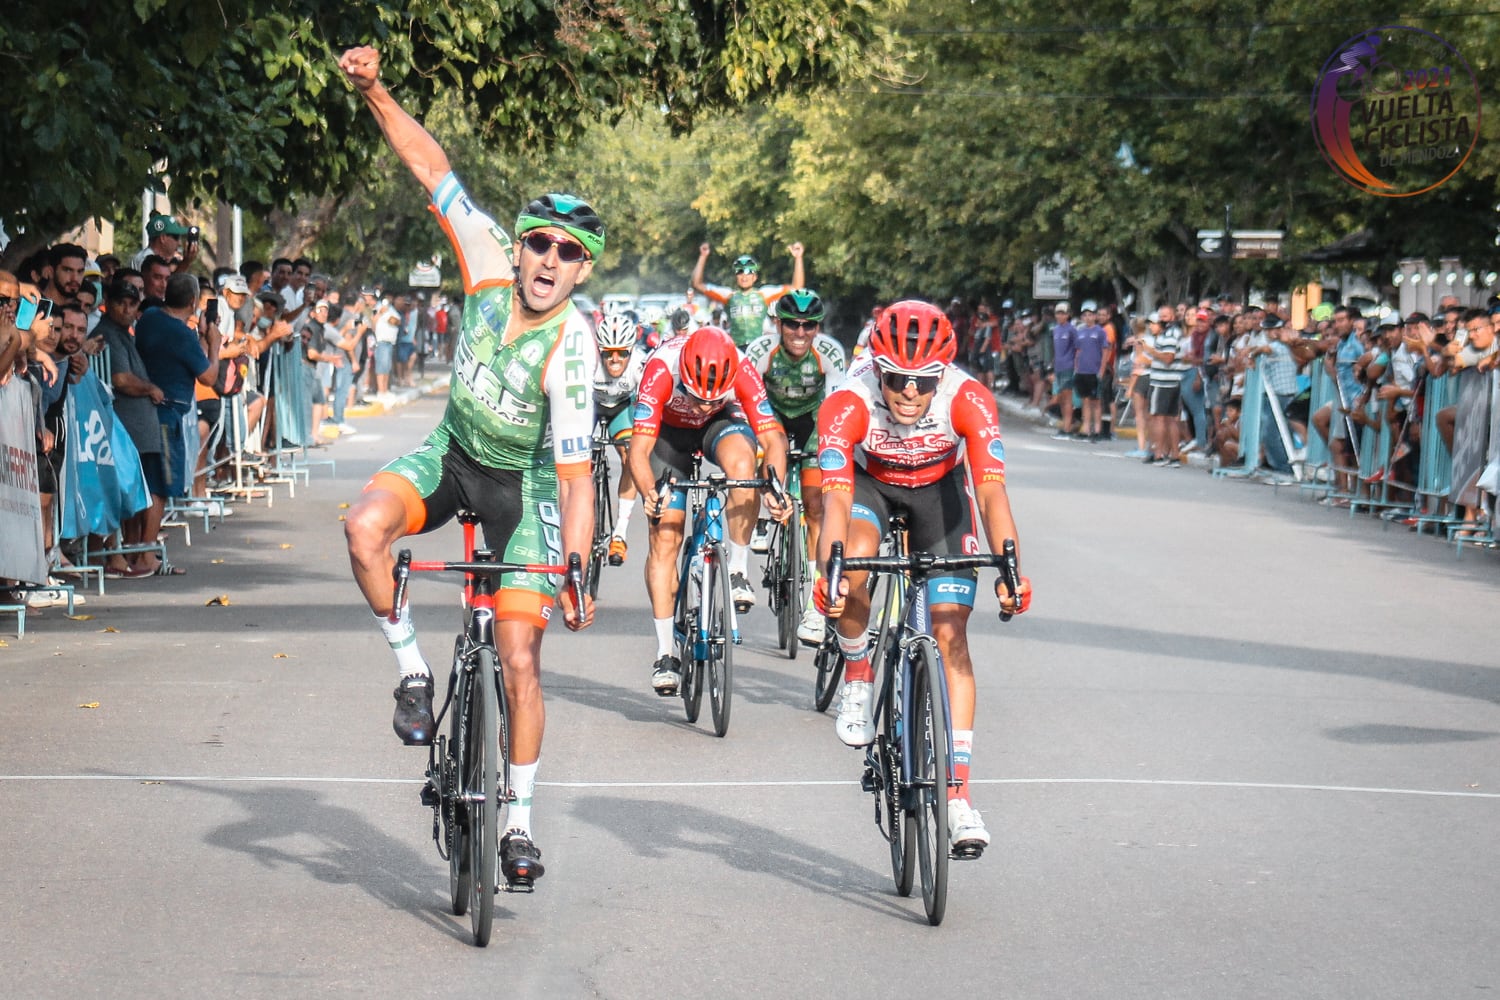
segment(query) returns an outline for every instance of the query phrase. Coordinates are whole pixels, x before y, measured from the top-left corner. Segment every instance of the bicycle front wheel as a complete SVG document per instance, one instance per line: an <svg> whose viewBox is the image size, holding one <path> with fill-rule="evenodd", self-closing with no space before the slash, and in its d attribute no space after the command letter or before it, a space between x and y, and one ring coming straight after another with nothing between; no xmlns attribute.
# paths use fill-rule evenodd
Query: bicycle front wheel
<svg viewBox="0 0 1500 1000"><path fill-rule="evenodd" d="M731 715L733 643L732 626L730 612L730 585L729 574L722 561L723 552L718 552L713 561L704 567L709 578L705 581L703 608L708 631L706 679L715 734L722 738L727 732Z"/></svg>
<svg viewBox="0 0 1500 1000"><path fill-rule="evenodd" d="M916 848L915 823L908 813L902 792L903 770L899 732L901 716L893 691L888 691L880 715L880 731L877 737L877 764L881 771L880 791L887 816L887 835L892 873L898 896L909 897L914 884Z"/></svg>
<svg viewBox="0 0 1500 1000"><path fill-rule="evenodd" d="M814 664L816 672L814 698L815 710L821 713L827 710L838 693L844 665L844 658L839 646L837 637L832 626L826 625L824 640L816 650Z"/></svg>
<svg viewBox="0 0 1500 1000"><path fill-rule="evenodd" d="M499 706L497 657L493 649L482 647L475 652L473 695L468 704L470 721L463 785L469 806L470 823L469 842L469 908L475 944L481 948L489 944L493 919L498 858L498 807L501 794L498 724Z"/></svg>
<svg viewBox="0 0 1500 1000"><path fill-rule="evenodd" d="M947 709L941 660L931 639L922 638L910 647L913 717L912 724L911 796L917 829L917 849L924 905L930 923L935 926L941 923L945 912L948 886L949 842L947 799L950 770L950 750Z"/></svg>

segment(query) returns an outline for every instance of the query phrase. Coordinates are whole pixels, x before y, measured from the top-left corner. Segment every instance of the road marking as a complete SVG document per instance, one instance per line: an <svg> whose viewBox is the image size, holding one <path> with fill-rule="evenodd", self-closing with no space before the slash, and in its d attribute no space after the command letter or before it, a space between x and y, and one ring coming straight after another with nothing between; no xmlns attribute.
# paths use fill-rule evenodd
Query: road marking
<svg viewBox="0 0 1500 1000"><path fill-rule="evenodd" d="M1182 780L1175 779L1050 778L998 778L994 779L970 779L974 785L1103 785L1331 792L1335 793L1483 799L1500 800L1500 792L1491 792L1289 783ZM182 783L213 784L249 783L276 784L344 784L419 785L421 779L401 778L290 776L158 775L0 775L0 782L85 781L177 784ZM840 779L808 779L800 780L612 781L537 781L538 786L557 788L599 789L748 788L855 786L859 781Z"/></svg>

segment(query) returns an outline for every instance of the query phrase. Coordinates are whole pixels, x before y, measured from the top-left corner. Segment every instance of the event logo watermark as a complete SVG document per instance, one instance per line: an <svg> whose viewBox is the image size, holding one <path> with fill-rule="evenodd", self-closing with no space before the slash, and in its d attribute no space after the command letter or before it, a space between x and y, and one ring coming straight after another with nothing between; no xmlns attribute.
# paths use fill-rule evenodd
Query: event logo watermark
<svg viewBox="0 0 1500 1000"><path fill-rule="evenodd" d="M1312 96L1312 128L1320 153L1341 178L1361 190L1383 197L1407 197L1438 187L1456 173L1471 154L1478 139L1481 109L1477 77L1455 47L1435 34L1412 27L1388 26L1364 31L1341 44L1325 63Z"/></svg>

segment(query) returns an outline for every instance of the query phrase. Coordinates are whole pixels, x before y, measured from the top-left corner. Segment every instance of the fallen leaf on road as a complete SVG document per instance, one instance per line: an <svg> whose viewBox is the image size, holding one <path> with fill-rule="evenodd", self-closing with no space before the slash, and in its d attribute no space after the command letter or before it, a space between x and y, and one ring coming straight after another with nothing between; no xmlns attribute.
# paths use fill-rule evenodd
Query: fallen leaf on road
<svg viewBox="0 0 1500 1000"><path fill-rule="evenodd" d="M294 547L293 543L281 543L280 548L284 550L288 550Z"/></svg>
<svg viewBox="0 0 1500 1000"><path fill-rule="evenodd" d="M275 653L272 658L289 658L289 654L283 653Z"/></svg>
<svg viewBox="0 0 1500 1000"><path fill-rule="evenodd" d="M216 559L211 559L211 563L216 565L223 564L225 560L221 558L214 558Z"/></svg>
<svg viewBox="0 0 1500 1000"><path fill-rule="evenodd" d="M161 785L165 783L157 780L145 780L140 782L140 784L145 785Z"/></svg>
<svg viewBox="0 0 1500 1000"><path fill-rule="evenodd" d="M93 702L83 703L77 706L81 709L96 709L100 707L100 703L96 701Z"/></svg>
<svg viewBox="0 0 1500 1000"><path fill-rule="evenodd" d="M4 640L0 640L0 648L7 648L9 643Z"/></svg>
<svg viewBox="0 0 1500 1000"><path fill-rule="evenodd" d="M344 515L340 515L338 519L341 523L346 521L346 517Z"/></svg>
<svg viewBox="0 0 1500 1000"><path fill-rule="evenodd" d="M230 606L231 601L228 594L221 594L209 599L204 606Z"/></svg>
<svg viewBox="0 0 1500 1000"><path fill-rule="evenodd" d="M67 619L75 621L87 621L91 620L95 617L90 614L75 614L71 615L64 615Z"/></svg>
<svg viewBox="0 0 1500 1000"><path fill-rule="evenodd" d="M100 631L104 633L117 633L120 631L113 626L107 626L100 630Z"/></svg>
<svg viewBox="0 0 1500 1000"><path fill-rule="evenodd" d="M342 510L349 509L350 505L348 502L339 504L338 509Z"/></svg>

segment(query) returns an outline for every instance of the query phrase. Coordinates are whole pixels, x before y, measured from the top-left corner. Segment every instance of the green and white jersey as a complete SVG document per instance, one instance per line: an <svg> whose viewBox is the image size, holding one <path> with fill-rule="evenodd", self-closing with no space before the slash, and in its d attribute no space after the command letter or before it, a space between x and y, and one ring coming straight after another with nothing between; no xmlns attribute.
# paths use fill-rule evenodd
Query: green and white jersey
<svg viewBox="0 0 1500 1000"><path fill-rule="evenodd" d="M589 462L594 413L591 389L599 361L591 326L570 302L554 319L502 344L514 304L510 237L487 215L475 207L453 174L448 175L434 192L434 207L458 254L468 300L455 347L450 398L442 421L452 440L480 464L497 469L522 469L554 465L565 479L565 467Z"/></svg>
<svg viewBox="0 0 1500 1000"><path fill-rule="evenodd" d="M761 376L774 411L779 417L794 418L815 412L827 394L837 389L844 378L848 365L844 349L838 341L822 332L814 335L809 351L799 359L792 358L783 348L780 335L767 334L754 339L744 348L744 352Z"/></svg>
<svg viewBox="0 0 1500 1000"><path fill-rule="evenodd" d="M763 334L769 307L783 295L792 290L790 285L768 286L748 290L730 289L717 286L707 286L705 294L708 299L725 307L727 328L736 346L743 350L750 342Z"/></svg>

